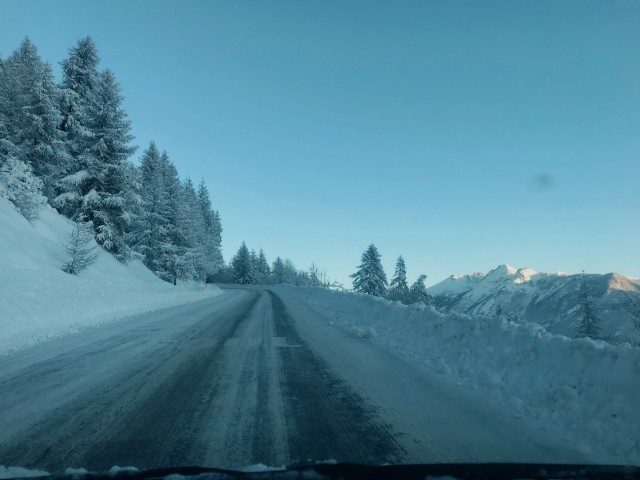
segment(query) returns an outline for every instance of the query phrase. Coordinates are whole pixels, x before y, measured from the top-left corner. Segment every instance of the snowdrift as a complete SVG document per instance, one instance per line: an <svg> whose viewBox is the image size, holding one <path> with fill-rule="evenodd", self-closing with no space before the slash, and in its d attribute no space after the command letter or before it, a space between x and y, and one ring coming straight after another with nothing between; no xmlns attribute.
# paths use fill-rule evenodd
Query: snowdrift
<svg viewBox="0 0 640 480"><path fill-rule="evenodd" d="M41 211L40 218L31 223L18 213L10 202L0 197L0 354L50 338L126 316L195 301L223 293L217 287L194 284L186 284L175 287L160 280L137 260L125 266L101 249L97 262L77 276L66 274L60 269L65 259L61 241L72 228L71 222L48 206Z"/></svg>
<svg viewBox="0 0 640 480"><path fill-rule="evenodd" d="M604 342L587 339L573 339L548 333L542 327L531 324L520 324L494 318L451 313L443 314L423 304L408 306L363 294L345 293L310 287L287 288L286 293L305 302L336 325L344 327L356 338L369 338L385 348L396 352L470 390L477 390L475 394L496 402L513 406L524 416L574 446L597 462L640 464L640 409L638 405L640 390L640 349L625 345L613 346Z"/></svg>

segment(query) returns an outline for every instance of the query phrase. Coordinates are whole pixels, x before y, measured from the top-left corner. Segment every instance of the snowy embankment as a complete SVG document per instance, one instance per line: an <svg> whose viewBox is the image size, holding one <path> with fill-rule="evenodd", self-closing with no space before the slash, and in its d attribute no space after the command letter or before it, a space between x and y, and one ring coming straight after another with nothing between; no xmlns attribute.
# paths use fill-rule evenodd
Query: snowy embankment
<svg viewBox="0 0 640 480"><path fill-rule="evenodd" d="M394 351L491 401L512 406L524 416L586 454L596 462L603 462L640 464L640 348L617 346L588 339L573 339L545 332L543 328L530 324L523 325L487 317L473 317L457 314L441 314L431 307L420 305L406 306L371 296L307 287L283 287L289 295L303 301L336 325L342 326L355 337L368 338L387 349Z"/></svg>
<svg viewBox="0 0 640 480"><path fill-rule="evenodd" d="M124 266L112 256L101 249L97 262L75 277L60 270L65 258L61 241L71 229L71 223L50 207L43 208L38 220L31 223L18 213L6 199L0 198L0 354L30 345L49 338L77 331L83 328L131 315L191 302L223 293L216 287L193 284L173 286L157 278L138 260Z"/></svg>

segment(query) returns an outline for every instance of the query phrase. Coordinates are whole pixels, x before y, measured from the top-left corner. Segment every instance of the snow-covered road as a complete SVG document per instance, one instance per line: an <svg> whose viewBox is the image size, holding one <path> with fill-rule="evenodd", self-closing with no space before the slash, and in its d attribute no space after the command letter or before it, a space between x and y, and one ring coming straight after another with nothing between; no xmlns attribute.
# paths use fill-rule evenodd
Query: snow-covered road
<svg viewBox="0 0 640 480"><path fill-rule="evenodd" d="M107 324L0 357L0 464L59 471L69 467L104 469L116 465L131 465L142 468L187 465L238 467L259 463L279 465L309 458L371 463L459 462L464 461L590 462L569 448L558 444L542 432L534 432L515 413L495 408L366 340L353 338L345 330L329 324L326 319L280 289L227 288L225 295Z"/></svg>

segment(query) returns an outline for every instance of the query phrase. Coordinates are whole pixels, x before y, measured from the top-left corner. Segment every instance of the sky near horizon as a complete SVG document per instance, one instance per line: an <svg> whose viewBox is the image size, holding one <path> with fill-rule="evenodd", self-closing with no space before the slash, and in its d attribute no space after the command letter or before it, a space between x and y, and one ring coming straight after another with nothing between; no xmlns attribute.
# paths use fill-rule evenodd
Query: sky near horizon
<svg viewBox="0 0 640 480"><path fill-rule="evenodd" d="M120 82L139 151L132 158L135 162L151 140L168 152L182 177L205 178L223 223L223 253L228 261L243 240L253 249L263 247L270 262L278 255L291 258L300 269L315 262L332 277L350 286L349 278L370 242L377 246L390 279L397 255L405 256L410 281L425 272L428 286L454 273L485 272L503 263L545 271L619 273L640 278L640 54L640 1L319 1L36 1L1 0L0 57L7 57L28 35L60 78L59 63L79 38L90 34L98 47L102 68L111 68Z"/></svg>

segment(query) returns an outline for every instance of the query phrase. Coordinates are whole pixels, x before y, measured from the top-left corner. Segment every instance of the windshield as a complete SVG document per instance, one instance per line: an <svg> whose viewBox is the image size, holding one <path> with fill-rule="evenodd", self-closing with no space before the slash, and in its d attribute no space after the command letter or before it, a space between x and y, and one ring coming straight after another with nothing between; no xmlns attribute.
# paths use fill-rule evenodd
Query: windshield
<svg viewBox="0 0 640 480"><path fill-rule="evenodd" d="M277 467L309 461L385 464L509 462L640 465L640 258L637 254L640 128L640 3L636 1L270 2L3 0L0 45L0 476L23 469L60 473L69 468L103 472L115 466L145 469L193 465L237 469L258 465Z"/></svg>

